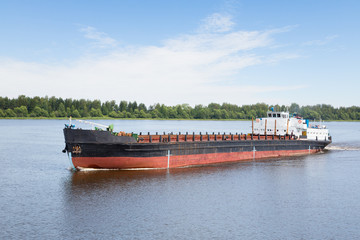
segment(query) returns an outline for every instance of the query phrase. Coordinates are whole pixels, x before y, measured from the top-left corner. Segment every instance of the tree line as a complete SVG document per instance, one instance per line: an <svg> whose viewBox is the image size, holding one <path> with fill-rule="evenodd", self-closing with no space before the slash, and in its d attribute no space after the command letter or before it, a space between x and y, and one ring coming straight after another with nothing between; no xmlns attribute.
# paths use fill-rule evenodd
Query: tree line
<svg viewBox="0 0 360 240"><path fill-rule="evenodd" d="M360 120L360 107L356 106L334 108L333 106L325 104L319 104L311 106L303 106L293 103L289 106L281 105L270 105L263 103L239 106L234 104L224 103L220 104L216 103L211 103L207 105L196 105L193 107L187 104L181 104L174 106L168 106L159 103L148 106L142 103L124 101L116 102L115 100L102 102L98 100L73 99L69 98L65 99L54 97L29 97L21 95L17 98L0 97L0 118L62 118L71 116L74 118L101 118L105 117L114 118L136 118L159 119L250 119L258 117L265 117L267 112L272 107L278 111L288 111L291 113L296 113L307 119L318 120Z"/></svg>

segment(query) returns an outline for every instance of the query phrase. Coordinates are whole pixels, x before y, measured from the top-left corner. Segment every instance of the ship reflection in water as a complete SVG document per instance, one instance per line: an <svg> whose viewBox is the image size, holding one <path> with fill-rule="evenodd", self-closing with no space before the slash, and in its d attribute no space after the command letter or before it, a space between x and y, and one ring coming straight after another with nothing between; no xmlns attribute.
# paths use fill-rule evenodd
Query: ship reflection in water
<svg viewBox="0 0 360 240"><path fill-rule="evenodd" d="M273 225L267 221L283 208L279 204L283 201L290 201L294 196L286 197L286 191L296 195L299 180L292 177L293 173L306 174L306 157L295 157L286 159L215 165L209 166L173 169L167 170L108 170L72 172L71 179L65 183L64 207L65 211L64 222L70 232L79 231L98 237L99 232L103 233L104 238L121 237L121 239L130 239L137 238L141 239L186 238L217 235L220 228L230 230L219 232L229 234L225 238L234 236L234 231L243 233L246 228L249 233L257 229L247 229L250 226L256 227L255 223ZM301 214L290 212L291 217L302 218Z"/></svg>

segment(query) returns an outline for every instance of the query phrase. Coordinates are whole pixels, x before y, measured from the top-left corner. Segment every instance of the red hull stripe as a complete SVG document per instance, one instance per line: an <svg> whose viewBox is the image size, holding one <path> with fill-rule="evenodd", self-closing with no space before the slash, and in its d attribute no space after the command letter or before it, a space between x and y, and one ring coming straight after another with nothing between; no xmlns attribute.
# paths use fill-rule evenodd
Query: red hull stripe
<svg viewBox="0 0 360 240"><path fill-rule="evenodd" d="M187 155L153 157L73 157L72 160L75 167L90 168L110 168L119 169L142 168L167 168L169 162L169 167L172 168L196 165L202 165L220 163L242 161L250 160L254 158L254 152L249 152L216 153L207 154ZM309 150L285 150L281 151L263 151L255 152L255 159L287 156L302 155L309 154ZM311 150L311 154L320 151L318 150Z"/></svg>

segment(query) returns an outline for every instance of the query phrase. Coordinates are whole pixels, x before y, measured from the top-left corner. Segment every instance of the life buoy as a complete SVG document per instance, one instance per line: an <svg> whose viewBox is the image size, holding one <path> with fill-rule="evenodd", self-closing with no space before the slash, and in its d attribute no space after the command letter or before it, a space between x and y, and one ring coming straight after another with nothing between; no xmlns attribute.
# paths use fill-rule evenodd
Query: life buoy
<svg viewBox="0 0 360 240"><path fill-rule="evenodd" d="M302 122L302 120L298 120L298 123L301 124Z"/></svg>

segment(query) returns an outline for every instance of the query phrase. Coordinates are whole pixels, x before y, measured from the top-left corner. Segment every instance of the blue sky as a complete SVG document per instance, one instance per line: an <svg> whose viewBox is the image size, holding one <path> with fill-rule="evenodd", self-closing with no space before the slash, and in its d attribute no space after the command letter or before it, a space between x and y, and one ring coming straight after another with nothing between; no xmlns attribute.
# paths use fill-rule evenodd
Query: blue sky
<svg viewBox="0 0 360 240"><path fill-rule="evenodd" d="M360 73L360 15L360 3L356 1L217 1L67 1L13 1L1 0L0 5L0 79L1 83L0 96L16 97L22 94L30 96L52 96L79 99L122 100L143 102L148 105L160 102L169 105L187 103L191 105L226 102L240 105L262 103L288 105L295 102L301 105L330 104L336 107L359 105Z"/></svg>

